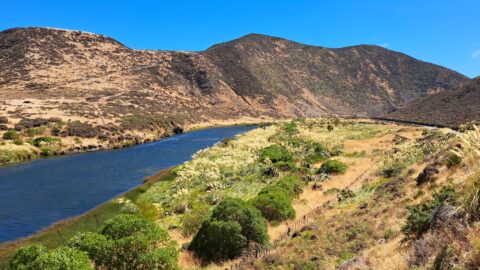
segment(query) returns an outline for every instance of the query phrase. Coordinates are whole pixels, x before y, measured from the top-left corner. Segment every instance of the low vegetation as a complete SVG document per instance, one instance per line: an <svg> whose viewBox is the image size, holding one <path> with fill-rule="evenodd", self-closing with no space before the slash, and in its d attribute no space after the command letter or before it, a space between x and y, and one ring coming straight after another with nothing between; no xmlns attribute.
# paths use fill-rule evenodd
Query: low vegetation
<svg viewBox="0 0 480 270"><path fill-rule="evenodd" d="M238 257L249 247L253 244L264 247L268 245L267 225L259 211L249 204L239 199L225 199L215 207L210 218L204 222L188 247L192 251L202 260L208 262L218 262Z"/></svg>
<svg viewBox="0 0 480 270"><path fill-rule="evenodd" d="M94 269L94 267L101 269L178 269L177 263L178 255L176 244L170 240L167 232L156 225L152 222L137 216L129 215L120 215L106 221L98 233L91 232L79 234L71 239L66 245L47 251L44 246L36 244L20 248L13 257L10 264L11 269L15 270L32 269Z"/></svg>
<svg viewBox="0 0 480 270"><path fill-rule="evenodd" d="M319 173L332 174L338 174L345 173L347 169L347 165L344 163L338 160L335 160L331 159L333 160L328 160L322 164L318 171Z"/></svg>
<svg viewBox="0 0 480 270"><path fill-rule="evenodd" d="M60 247L50 251L47 251L45 247L35 244L30 246L26 246L19 249L13 258L10 265L11 269L15 270L42 269L76 269L93 270L94 268L86 253L78 250L67 247Z"/></svg>
<svg viewBox="0 0 480 270"><path fill-rule="evenodd" d="M170 176L149 184L140 190L135 197L121 197L109 206L115 209L113 219L102 223L100 228L90 229L69 237L66 243L45 247L28 247L53 253L56 249L71 249L86 255L91 266L97 269L196 269L195 259L177 262L180 252L193 255L204 268L213 263L228 267L229 261L258 248L273 248L271 252L248 264L255 269L350 269L348 267L389 269L393 268L452 269L447 267L461 267L471 269L480 262L479 237L480 200L479 159L477 129L458 135L444 129L425 130L379 123L328 118L324 119L300 119L259 128L196 153L191 160L173 169ZM38 139L39 144L57 143L46 139ZM279 237L278 232L288 228L288 235ZM292 228L289 224L300 224L294 220L302 220L301 226ZM170 241L169 234L179 243Z"/></svg>

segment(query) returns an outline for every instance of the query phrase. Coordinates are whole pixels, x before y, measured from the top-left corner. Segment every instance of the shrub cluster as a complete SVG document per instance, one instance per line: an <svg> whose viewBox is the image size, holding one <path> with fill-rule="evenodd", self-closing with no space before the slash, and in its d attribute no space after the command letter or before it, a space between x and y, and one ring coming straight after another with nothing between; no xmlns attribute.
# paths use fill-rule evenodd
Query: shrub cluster
<svg viewBox="0 0 480 270"><path fill-rule="evenodd" d="M48 119L43 118L25 119L20 120L18 124L15 125L15 129L19 131L26 129L32 128L49 125L50 123L55 124L60 124L62 121L58 118L53 117Z"/></svg>
<svg viewBox="0 0 480 270"><path fill-rule="evenodd" d="M39 147L42 145L47 144L58 144L62 141L58 138L48 137L37 137L39 138L35 138L32 143L34 146Z"/></svg>
<svg viewBox="0 0 480 270"><path fill-rule="evenodd" d="M123 117L120 126L123 130L150 130L152 131L159 128L164 127L169 127L169 123L164 117L156 115L128 115Z"/></svg>
<svg viewBox="0 0 480 270"><path fill-rule="evenodd" d="M285 123L283 127L284 132L289 136L292 136L298 133L297 123L296 125L296 123L292 121L292 122Z"/></svg>
<svg viewBox="0 0 480 270"><path fill-rule="evenodd" d="M306 157L305 156L305 161L310 164L330 158L330 152L323 145L319 143L314 142L306 145L305 148L307 149L308 153Z"/></svg>
<svg viewBox="0 0 480 270"><path fill-rule="evenodd" d="M293 157L285 147L281 145L275 144L274 144L260 150L259 156L261 161L269 160L273 163L284 162L289 162L293 160Z"/></svg>
<svg viewBox="0 0 480 270"><path fill-rule="evenodd" d="M430 229L431 225L432 217L436 209L441 206L447 204L453 204L455 199L455 193L453 187L444 187L438 192L434 192L431 200L409 207L409 214L407 218L406 224L402 227L402 231L408 239L409 238L416 239L420 237Z"/></svg>
<svg viewBox="0 0 480 270"><path fill-rule="evenodd" d="M268 220L275 223L283 221L289 219L293 219L295 216L295 211L292 206L292 200L280 189L271 189L267 192L262 193L255 197L251 202L257 209L261 211L262 215Z"/></svg>
<svg viewBox="0 0 480 270"><path fill-rule="evenodd" d="M446 166L449 168L455 167L459 165L462 161L462 157L455 154L451 154L447 159L446 162Z"/></svg>
<svg viewBox="0 0 480 270"><path fill-rule="evenodd" d="M10 130L6 131L3 135L3 139L8 140L17 140L21 137L19 133L14 130Z"/></svg>
<svg viewBox="0 0 480 270"><path fill-rule="evenodd" d="M303 191L304 184L297 176L285 176L274 184L269 185L261 190L261 191L251 202L262 214L269 222L280 222L285 220L295 218L295 211L292 205L293 198L298 196Z"/></svg>
<svg viewBox="0 0 480 270"><path fill-rule="evenodd" d="M262 246L268 245L268 235L266 222L259 211L249 204L239 199L233 199L229 198L222 201L214 208L211 218L203 223L200 229L194 237L188 248L192 251L202 260L208 262L218 262L223 260L232 259L237 257L252 244L256 244Z"/></svg>
<svg viewBox="0 0 480 270"><path fill-rule="evenodd" d="M72 269L93 270L94 268L92 263L86 253L69 247L60 247L48 252L44 246L37 244L32 244L34 245L25 246L19 249L11 260L10 264L11 270L23 270L46 269L56 270L65 269Z"/></svg>
<svg viewBox="0 0 480 270"><path fill-rule="evenodd" d="M347 165L344 163L338 160L330 159L332 160L328 160L322 164L318 171L318 173L334 174L338 174L345 173L347 169Z"/></svg>
<svg viewBox="0 0 480 270"><path fill-rule="evenodd" d="M97 136L97 131L92 125L78 121L74 121L67 124L67 135L71 136L75 136L83 138L93 138Z"/></svg>
<svg viewBox="0 0 480 270"><path fill-rule="evenodd" d="M21 248L17 251L10 264L13 270L28 269L93 269L93 264L99 269L137 269L141 270L154 269L177 269L178 251L174 242L170 241L168 234L165 230L161 229L153 222L134 215L119 215L107 221L97 234L91 232L77 235L68 242L66 247L61 247L47 253L44 247L39 245L32 245Z"/></svg>

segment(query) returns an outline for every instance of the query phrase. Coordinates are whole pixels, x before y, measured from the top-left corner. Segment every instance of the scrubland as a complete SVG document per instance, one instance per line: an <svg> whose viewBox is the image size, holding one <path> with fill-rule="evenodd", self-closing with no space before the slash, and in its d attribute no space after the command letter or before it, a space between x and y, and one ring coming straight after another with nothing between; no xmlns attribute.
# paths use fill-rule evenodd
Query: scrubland
<svg viewBox="0 0 480 270"><path fill-rule="evenodd" d="M234 266L238 269L451 269L476 269L480 263L478 221L480 210L480 170L479 166L480 132L475 128L460 134L448 129L436 129L392 124L372 121L334 118L300 119L266 125L198 152L188 162L147 180L146 184L136 189L135 195L122 196L108 203L97 213L101 224L72 230L72 226L86 219L56 227L56 231L45 231L42 238L23 239L22 245L36 243L46 245L49 251L34 249L37 255L28 257L34 263L49 263L49 258L71 251L78 255L78 263L82 263L98 269L152 269L152 265L161 269L224 269ZM67 240L48 245L58 232L69 231ZM241 258L251 250L266 251L247 262ZM18 245L0 245L0 249L10 249L3 258L11 257ZM20 261L22 252L16 252L16 262ZM112 222L124 225L110 229ZM11 263L12 269L20 269L19 264ZM117 221L105 221L107 215ZM296 222L302 226L291 227ZM142 224L137 231L135 224Z"/></svg>

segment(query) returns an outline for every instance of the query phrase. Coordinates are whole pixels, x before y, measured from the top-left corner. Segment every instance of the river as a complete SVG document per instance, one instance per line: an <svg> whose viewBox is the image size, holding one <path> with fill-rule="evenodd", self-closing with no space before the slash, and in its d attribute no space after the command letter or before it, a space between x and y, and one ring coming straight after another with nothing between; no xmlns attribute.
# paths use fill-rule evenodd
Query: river
<svg viewBox="0 0 480 270"><path fill-rule="evenodd" d="M0 242L12 240L29 235L58 221L81 214L141 184L145 176L151 175L163 169L180 164L190 159L196 151L213 145L218 142L255 128L255 126L231 126L199 130L177 135L154 142L123 149L94 152L36 160L25 163L0 167Z"/></svg>

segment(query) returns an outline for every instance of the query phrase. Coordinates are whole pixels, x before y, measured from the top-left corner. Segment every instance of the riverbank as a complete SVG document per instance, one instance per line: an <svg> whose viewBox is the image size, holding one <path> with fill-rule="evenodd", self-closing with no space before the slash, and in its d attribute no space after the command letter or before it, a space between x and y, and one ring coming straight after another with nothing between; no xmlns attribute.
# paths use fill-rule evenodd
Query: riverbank
<svg viewBox="0 0 480 270"><path fill-rule="evenodd" d="M272 119L252 118L241 118L229 120L216 120L199 123L189 124L181 127L175 126L171 129L147 130L131 130L121 137L114 140L97 137L95 138L83 138L71 136L64 137L60 136L55 136L44 128L41 133L29 137L25 136L18 132L5 136L5 132L0 131L0 150L0 168L5 165L17 164L41 158L82 153L125 148L137 145L158 141L176 134L192 132L193 131L216 127L260 125L260 124L272 121Z"/></svg>
<svg viewBox="0 0 480 270"><path fill-rule="evenodd" d="M0 269L6 269L10 258L19 247L30 244L36 243L41 244L49 248L54 248L60 246L77 233L97 231L102 224L108 219L121 213L122 206L114 202L118 198L123 197L133 201L137 199L141 193L142 193L155 183L162 181L170 181L174 179L173 168L169 168L161 171L151 176L145 178L143 184L132 189L108 201L81 215L60 221L30 236L12 241L0 243Z"/></svg>

